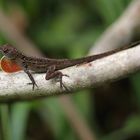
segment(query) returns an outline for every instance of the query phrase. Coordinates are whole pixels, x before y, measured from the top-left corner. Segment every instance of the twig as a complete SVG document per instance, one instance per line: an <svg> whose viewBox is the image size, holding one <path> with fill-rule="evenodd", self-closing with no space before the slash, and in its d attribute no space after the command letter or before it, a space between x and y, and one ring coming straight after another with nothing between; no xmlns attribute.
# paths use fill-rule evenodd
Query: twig
<svg viewBox="0 0 140 140"><path fill-rule="evenodd" d="M135 35L140 33L140 1L138 0L133 0L125 11L117 21L115 22L108 28L106 30L93 46L90 51L90 54L94 54L104 52L108 50L114 49L120 46L121 47L125 45L130 43L134 37Z"/></svg>
<svg viewBox="0 0 140 140"><path fill-rule="evenodd" d="M61 96L61 98L59 98L59 101L62 103L61 106L65 112L65 114L70 123L71 127L74 128L75 132L77 132L78 136L79 136L80 140L96 140L96 138L94 130L91 130L89 127L87 123L83 118L83 116L82 116L77 112L79 111L73 103L70 97L68 96Z"/></svg>
<svg viewBox="0 0 140 140"><path fill-rule="evenodd" d="M34 44L24 35L20 31L8 17L1 9L0 11L0 31L5 35L8 40L13 42L17 48L24 52L26 52L27 55L31 55L30 51L31 52L33 53L31 54L40 55L42 54L36 49L34 48L36 48Z"/></svg>

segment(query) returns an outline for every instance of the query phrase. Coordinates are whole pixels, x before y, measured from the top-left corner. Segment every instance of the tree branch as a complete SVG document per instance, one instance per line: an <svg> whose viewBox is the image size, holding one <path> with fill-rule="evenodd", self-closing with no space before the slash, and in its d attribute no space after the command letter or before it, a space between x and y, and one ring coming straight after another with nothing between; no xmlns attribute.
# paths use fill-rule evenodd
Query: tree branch
<svg viewBox="0 0 140 140"><path fill-rule="evenodd" d="M97 41L90 50L90 54L92 54L104 52L108 50L114 49L121 46L124 46L130 43L136 35L136 34L140 34L140 1L138 0L133 0L128 7L120 17L117 21L116 21L110 26L106 30Z"/></svg>
<svg viewBox="0 0 140 140"><path fill-rule="evenodd" d="M139 56L140 49L140 45L137 46L129 49L109 56L102 59L97 60L90 63L72 67L62 70L63 73L68 75L71 77L63 77L63 81L67 87L70 91L70 92L79 89L89 87L94 87L94 88L108 82L112 82L115 80L120 79L138 71L140 68L140 54ZM0 74L1 83L0 81L0 102L11 100L9 101L16 100L25 100L32 99L40 97L56 95L64 93L66 93L66 91L62 91L59 84L54 80L45 81L45 74L34 74L34 77L39 87L39 89L34 91L32 91L32 86L26 84L30 82L27 75L23 72L21 72L10 74L6 74L2 72Z"/></svg>

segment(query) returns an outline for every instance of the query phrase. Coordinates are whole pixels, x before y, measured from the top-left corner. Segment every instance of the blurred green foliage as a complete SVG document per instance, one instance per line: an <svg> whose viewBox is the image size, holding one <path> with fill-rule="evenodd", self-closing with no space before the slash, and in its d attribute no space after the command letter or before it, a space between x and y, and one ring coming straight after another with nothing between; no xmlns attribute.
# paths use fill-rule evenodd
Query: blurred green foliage
<svg viewBox="0 0 140 140"><path fill-rule="evenodd" d="M19 0L21 1L13 0L0 0L0 8L4 10L9 16L14 21L18 20L19 16L24 16L23 20L20 26L25 34L30 38L45 55L57 58L59 57L64 58L62 57L74 58L84 56L88 51L88 50L107 27L113 23L122 13L127 6L131 0L75 0L77 1L71 0L60 0L41 0L43 1L35 0ZM56 97L51 97L53 98L49 98L37 101L17 103L13 103L1 105L0 110L1 124L0 135L1 139L6 140L21 140L30 139L41 140L45 139L68 140L74 140L78 139L78 136L70 125L70 123L65 115L61 106ZM74 103L79 113L86 121L89 126L96 134L100 139L107 140L111 140L116 138L116 140L124 140L131 135L140 131L140 127L138 125L140 121L139 115L133 116L128 118L123 128L115 130L110 131L110 133L105 135L99 128L98 123L95 119L95 115L94 100L90 101L91 95L89 94L90 90L83 90L76 94L70 96ZM38 116L45 128L46 135L41 130L37 129L33 129L34 132L32 135L29 125L30 124L34 126L33 117L29 118L30 115L31 117L34 111ZM139 82L140 76L137 75L131 78L131 82L136 95L138 103L140 100L140 89ZM0 32L0 44L6 43L7 39ZM38 133L38 136L34 138L33 135L34 133ZM25 14L21 15L16 14L21 12ZM38 122L38 118L34 121Z"/></svg>

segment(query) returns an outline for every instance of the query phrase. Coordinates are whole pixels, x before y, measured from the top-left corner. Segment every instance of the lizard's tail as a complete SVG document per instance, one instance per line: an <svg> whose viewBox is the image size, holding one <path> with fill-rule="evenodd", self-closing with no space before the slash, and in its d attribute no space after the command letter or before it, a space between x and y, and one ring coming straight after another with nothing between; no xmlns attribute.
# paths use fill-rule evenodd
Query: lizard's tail
<svg viewBox="0 0 140 140"><path fill-rule="evenodd" d="M116 48L118 49L113 50L103 53L94 55L81 58L75 59L71 59L70 61L72 62L73 60L73 65L85 63L83 62L90 62L95 60L100 59L105 57L116 53L122 51L133 47L139 44L140 44L140 41L136 41L138 42L135 42L127 46L120 48Z"/></svg>
<svg viewBox="0 0 140 140"><path fill-rule="evenodd" d="M140 41L136 41L138 42L135 42L127 46L120 48L116 48L118 49L113 50L103 53L94 55L81 58L75 59L67 59L63 60L65 59L59 61L57 60L58 65L57 65L56 69L58 70L62 69L76 65L86 63L97 60L98 59L100 59L116 53L122 51L133 47L139 44L140 44Z"/></svg>

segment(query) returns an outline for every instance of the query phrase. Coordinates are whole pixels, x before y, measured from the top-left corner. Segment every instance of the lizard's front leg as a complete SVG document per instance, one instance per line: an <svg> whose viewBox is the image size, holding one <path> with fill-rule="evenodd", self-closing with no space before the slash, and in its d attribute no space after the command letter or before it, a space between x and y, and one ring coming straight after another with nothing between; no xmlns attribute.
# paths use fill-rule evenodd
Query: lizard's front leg
<svg viewBox="0 0 140 140"><path fill-rule="evenodd" d="M28 69L28 67L24 61L23 65L25 74L26 73L27 74L31 81L32 86L33 85L32 89L34 90L35 86L38 88L38 86L35 81L32 75Z"/></svg>
<svg viewBox="0 0 140 140"><path fill-rule="evenodd" d="M70 76L66 75L59 71L55 71L55 65L51 66L50 66L47 71L45 79L48 80L55 78L59 78L58 79L60 83L60 87L62 90L63 86L66 90L68 90L66 86L63 84L62 77L65 76L69 77Z"/></svg>

